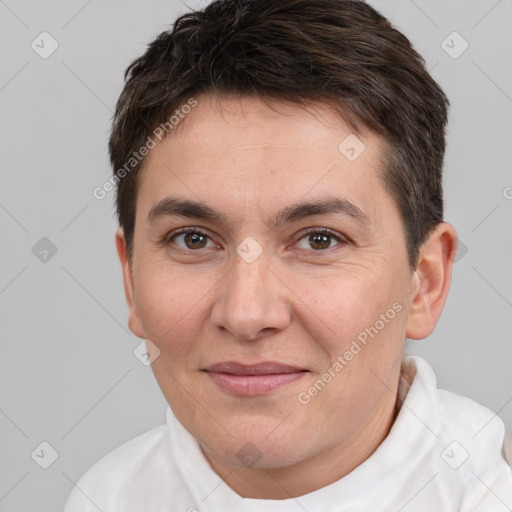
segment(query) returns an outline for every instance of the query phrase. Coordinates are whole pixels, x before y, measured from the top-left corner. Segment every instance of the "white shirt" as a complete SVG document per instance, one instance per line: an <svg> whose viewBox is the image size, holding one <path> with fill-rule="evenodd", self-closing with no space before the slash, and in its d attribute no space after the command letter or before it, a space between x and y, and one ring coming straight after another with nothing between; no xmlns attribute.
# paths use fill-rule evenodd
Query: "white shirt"
<svg viewBox="0 0 512 512"><path fill-rule="evenodd" d="M233 491L212 469L195 439L176 419L169 407L166 413L166 424L154 428L122 445L97 462L79 481L69 497L64 512L235 512L447 512L510 512L512 508L512 470L503 457L504 425L501 419L488 409L469 399L437 388L436 376L428 363L418 356L405 356L398 396L405 399L389 434L370 457L345 477L327 486L296 498L277 500L243 498Z"/></svg>

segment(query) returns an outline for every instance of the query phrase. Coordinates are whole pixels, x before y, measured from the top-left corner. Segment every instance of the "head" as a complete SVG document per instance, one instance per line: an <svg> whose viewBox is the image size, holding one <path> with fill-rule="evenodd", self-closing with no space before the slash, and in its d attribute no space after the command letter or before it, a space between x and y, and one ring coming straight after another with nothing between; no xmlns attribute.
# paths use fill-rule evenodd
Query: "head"
<svg viewBox="0 0 512 512"><path fill-rule="evenodd" d="M432 332L443 307L449 285L456 238L454 227L443 221L442 176L448 101L405 36L370 6L359 0L229 0L213 2L206 9L181 16L170 31L162 33L126 71L126 83L117 105L109 147L117 183L118 251L122 263L131 332L154 343L161 353L152 366L159 385L178 419L200 442L212 459L230 465L243 465L243 450L257 450L250 467L278 468L302 463L336 447L346 449L365 433L369 440L393 407L405 337L424 338ZM278 388L239 393L208 367L228 360L251 365L272 360L301 370Z"/></svg>

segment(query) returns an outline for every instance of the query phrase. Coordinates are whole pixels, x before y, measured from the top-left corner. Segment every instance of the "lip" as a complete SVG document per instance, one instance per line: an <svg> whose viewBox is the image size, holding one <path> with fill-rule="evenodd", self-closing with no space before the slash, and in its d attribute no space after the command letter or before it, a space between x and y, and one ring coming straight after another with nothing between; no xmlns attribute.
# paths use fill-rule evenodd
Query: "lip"
<svg viewBox="0 0 512 512"><path fill-rule="evenodd" d="M210 366L205 369L206 371L220 373L235 375L266 375L292 373L297 372L304 371L304 368L297 367L271 361L267 361L255 364L245 364L234 361L223 361Z"/></svg>
<svg viewBox="0 0 512 512"><path fill-rule="evenodd" d="M210 366L204 370L211 379L222 389L228 393L241 396L253 396L265 394L284 386L301 378L307 371L305 369L276 362L264 362L252 365L247 365L233 361L225 361Z"/></svg>

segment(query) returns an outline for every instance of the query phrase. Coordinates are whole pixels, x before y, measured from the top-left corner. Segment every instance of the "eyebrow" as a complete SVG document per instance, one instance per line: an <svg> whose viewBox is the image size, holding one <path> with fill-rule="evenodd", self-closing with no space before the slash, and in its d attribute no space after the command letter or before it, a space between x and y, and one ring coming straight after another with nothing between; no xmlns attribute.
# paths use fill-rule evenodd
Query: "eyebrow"
<svg viewBox="0 0 512 512"><path fill-rule="evenodd" d="M350 217L363 226L367 226L371 223L368 215L357 206L348 200L336 197L327 197L312 201L302 201L298 203L284 208L276 214L274 222L276 227L283 224L303 219L313 215L332 214L342 214ZM203 203L172 197L168 197L153 205L148 215L148 221L152 222L162 217L175 216L207 220L215 223L228 224L227 218L221 213Z"/></svg>

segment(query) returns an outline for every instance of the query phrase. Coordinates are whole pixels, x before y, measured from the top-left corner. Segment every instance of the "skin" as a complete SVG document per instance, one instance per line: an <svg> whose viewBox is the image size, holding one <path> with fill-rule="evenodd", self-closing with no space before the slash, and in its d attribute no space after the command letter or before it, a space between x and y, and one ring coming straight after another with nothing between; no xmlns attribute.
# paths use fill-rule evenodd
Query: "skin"
<svg viewBox="0 0 512 512"><path fill-rule="evenodd" d="M349 161L337 148L352 130L327 104L315 103L306 108L249 97L242 99L201 95L196 106L173 134L159 143L145 159L137 201L133 253L129 258L122 229L115 234L129 310L129 327L136 336L153 341L161 353L151 366L162 392L180 422L198 441L211 466L239 496L252 498L283 499L303 495L341 479L368 458L388 434L395 417L395 404L405 337L421 339L432 333L444 305L450 282L456 242L456 230L448 223L439 224L421 248L418 266L413 271L408 264L403 223L397 205L385 189L379 175L387 141L371 131L360 131L359 138L367 148L355 161ZM203 368L228 359L250 364L274 360L307 370L299 380L260 396L233 396L220 389ZM372 326L396 302L403 307L308 404L299 403L298 394L308 390L366 328ZM364 225L345 213L321 213L275 226L276 213L301 201L312 201L329 196L349 200L369 217ZM167 215L148 220L150 209L168 196L203 203L224 215L226 222ZM247 263L235 250L250 235L263 251L252 263ZM174 230L184 227L197 228L208 237L191 240L182 234L172 238ZM303 232L308 228L329 229L336 235L319 240ZM237 455L240 450L255 455L251 461Z"/></svg>

